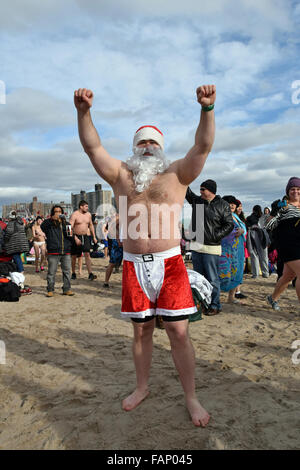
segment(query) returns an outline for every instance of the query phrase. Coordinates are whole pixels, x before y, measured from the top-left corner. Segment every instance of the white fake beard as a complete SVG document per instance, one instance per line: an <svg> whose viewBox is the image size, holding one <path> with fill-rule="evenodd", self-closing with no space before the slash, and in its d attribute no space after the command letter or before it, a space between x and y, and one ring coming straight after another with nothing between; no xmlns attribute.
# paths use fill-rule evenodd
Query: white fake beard
<svg viewBox="0 0 300 470"><path fill-rule="evenodd" d="M157 174L162 173L169 167L170 163L166 158L164 153L161 148L158 148L150 145L145 148L133 147L133 156L126 160L128 167L133 173L133 177L135 185L136 192L142 192L149 187L153 179ZM143 156L147 151L153 155L147 156Z"/></svg>

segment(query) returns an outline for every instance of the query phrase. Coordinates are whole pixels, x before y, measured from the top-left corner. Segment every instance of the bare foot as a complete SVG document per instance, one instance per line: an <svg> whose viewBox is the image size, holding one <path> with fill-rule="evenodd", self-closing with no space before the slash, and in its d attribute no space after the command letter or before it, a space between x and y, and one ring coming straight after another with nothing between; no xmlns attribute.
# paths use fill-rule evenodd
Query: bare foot
<svg viewBox="0 0 300 470"><path fill-rule="evenodd" d="M188 400L186 400L187 407L194 425L197 426L205 427L208 423L210 419L210 415L207 412L200 404L196 397Z"/></svg>
<svg viewBox="0 0 300 470"><path fill-rule="evenodd" d="M130 411L137 407L149 394L149 391L147 390L143 392L140 391L136 389L133 393L123 400L122 405L123 410L128 411Z"/></svg>

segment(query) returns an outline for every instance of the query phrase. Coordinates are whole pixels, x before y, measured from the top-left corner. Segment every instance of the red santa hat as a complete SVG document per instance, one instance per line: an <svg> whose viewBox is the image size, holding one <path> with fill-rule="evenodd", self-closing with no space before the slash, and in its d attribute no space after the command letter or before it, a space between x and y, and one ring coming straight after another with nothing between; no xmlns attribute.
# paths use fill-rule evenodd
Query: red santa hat
<svg viewBox="0 0 300 470"><path fill-rule="evenodd" d="M154 126L147 125L139 128L136 132L134 136L133 144L134 148L138 143L139 142L143 140L153 140L156 142L160 145L161 149L164 149L164 138L163 134L158 128Z"/></svg>

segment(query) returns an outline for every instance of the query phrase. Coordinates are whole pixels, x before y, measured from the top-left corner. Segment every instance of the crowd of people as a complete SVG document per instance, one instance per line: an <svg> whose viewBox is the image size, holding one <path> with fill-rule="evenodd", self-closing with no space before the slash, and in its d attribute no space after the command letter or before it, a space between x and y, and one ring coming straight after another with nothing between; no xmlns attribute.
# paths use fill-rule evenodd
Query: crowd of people
<svg viewBox="0 0 300 470"><path fill-rule="evenodd" d="M298 214L297 204L300 187L298 178L293 177L292 182L299 185L294 188L288 184L287 191L289 195L271 204L272 209L255 205L251 214L246 219L242 204L234 195L217 196L217 182L210 180L205 180L200 187L199 197L188 188L185 199L192 205L191 232L196 229L196 206L203 203L204 242L200 243L195 239L190 241L183 232L183 256L189 250L192 256L193 269L204 276L213 286L212 301L205 315L213 315L221 313L220 292L228 292L228 303L238 304L247 296L241 292L244 273L251 273L254 280L261 275L264 279L275 272L280 280L273 294L266 299L273 309L280 310L278 299L290 280L296 287L297 267L283 269L284 262L294 256L294 245L293 238L286 249L287 234L279 235L283 230L290 233L291 217L287 225L278 222L286 221L286 213ZM81 200L78 208L67 221L63 208L59 205L53 205L50 216L45 219L39 214L35 219L22 219L14 210L10 213L7 222L0 220L2 232L2 259L13 261L17 272L24 274L24 260L31 249L35 256L35 273L42 272L47 268L47 297L53 297L55 289L55 275L60 264L63 275L63 295L73 296L71 281L82 275L83 258L84 258L89 280L94 280L98 277L92 272L92 257L95 249L108 261L103 284L105 288L109 288L109 281L113 271L118 272L123 259L123 248L119 233L119 215L115 214L101 222L100 238L96 234L95 221L88 209L88 202ZM21 292L26 295L32 292L28 287ZM78 264L78 274L76 274L76 260Z"/></svg>
<svg viewBox="0 0 300 470"><path fill-rule="evenodd" d="M78 209L71 216L69 220L65 216L63 206L55 205L51 208L50 216L45 218L39 214L36 218L23 218L17 215L16 211L11 211L7 221L0 220L1 241L0 248L0 276L5 277L12 272L17 272L24 275L24 264L30 254L34 254L36 273L47 271L47 292L46 297L53 297L55 290L55 280L58 266L61 267L63 278L63 295L73 296L75 292L71 291L71 280L77 279L76 270L76 261L78 260L79 275L82 274L82 262L84 256L89 281L97 279L96 275L92 273L92 261L91 257L95 253L99 254L104 246L101 242L106 241L110 245L109 250L104 256L108 261L103 287L109 287L108 282L113 271L118 269L122 262L123 251L121 240L111 238L108 232L103 240L96 237L95 226L97 222L92 220L92 216L88 209L88 202L81 200ZM32 289L28 287L20 289L20 294L32 294ZM111 226L119 219L114 215L109 220ZM7 271L7 263L12 263L9 271ZM104 226L108 226L108 219Z"/></svg>
<svg viewBox="0 0 300 470"><path fill-rule="evenodd" d="M192 220L191 229L194 234L196 223L196 204L204 204L204 243L197 242L196 237L186 245L192 254L193 269L202 274L209 280L213 287L213 292L211 306L205 315L216 315L222 311L220 300L220 292L228 292L228 303L238 303L247 296L241 292L241 287L244 273L251 273L253 279L260 277L267 278L273 273L277 273L277 283L273 293L267 297L268 304L275 310L280 310L278 299L291 281L296 290L300 302L300 265L300 249L299 245L300 235L300 179L296 177L291 177L287 184L285 196L281 199L276 200L271 204L271 208L265 207L263 211L260 205L254 206L250 215L245 217L242 204L234 195L216 196L217 183L212 180L204 181L200 187L200 196L196 196L188 187L186 198L192 207Z"/></svg>

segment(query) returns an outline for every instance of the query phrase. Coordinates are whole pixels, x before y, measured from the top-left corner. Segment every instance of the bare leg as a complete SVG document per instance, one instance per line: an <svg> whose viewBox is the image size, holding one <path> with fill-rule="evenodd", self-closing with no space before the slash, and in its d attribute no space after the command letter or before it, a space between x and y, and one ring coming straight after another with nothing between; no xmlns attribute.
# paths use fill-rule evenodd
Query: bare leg
<svg viewBox="0 0 300 470"><path fill-rule="evenodd" d="M78 259L78 269L79 275L82 275L83 259L83 258L81 255Z"/></svg>
<svg viewBox="0 0 300 470"><path fill-rule="evenodd" d="M84 252L86 266L88 271L88 273L89 275L92 271L92 265L91 261L90 254L86 252L85 254Z"/></svg>
<svg viewBox="0 0 300 470"><path fill-rule="evenodd" d="M36 272L38 272L39 268L39 262L40 252L39 245L38 247L35 243L34 245L35 257L35 264Z"/></svg>
<svg viewBox="0 0 300 470"><path fill-rule="evenodd" d="M300 301L300 260L296 260L294 261L293 261L286 263L291 270L295 273L294 276L294 277L296 276L297 277L296 284L296 292L298 297L299 303Z"/></svg>
<svg viewBox="0 0 300 470"><path fill-rule="evenodd" d="M235 289L231 289L228 294L228 303L237 303L239 302L235 299L235 295L237 288L233 288Z"/></svg>
<svg viewBox="0 0 300 470"><path fill-rule="evenodd" d="M122 407L125 411L130 411L137 407L149 394L148 383L152 358L152 354L153 344L152 337L155 324L155 319L144 323L137 323L133 322L134 333L133 348L133 354L136 372L136 388L133 393L123 400Z"/></svg>
<svg viewBox="0 0 300 470"><path fill-rule="evenodd" d="M72 261L71 259L72 263L72 273L75 273L76 269L76 261L77 257L76 255L72 255Z"/></svg>
<svg viewBox="0 0 300 470"><path fill-rule="evenodd" d="M106 269L105 280L105 284L108 284L110 278L113 271L113 269L115 265L116 264L109 263L109 264Z"/></svg>
<svg viewBox="0 0 300 470"><path fill-rule="evenodd" d="M45 266L46 258L46 246L45 244L41 246L41 267L44 267Z"/></svg>
<svg viewBox="0 0 300 470"><path fill-rule="evenodd" d="M181 320L183 321L171 322L164 322L166 331L170 340L172 355L174 362L178 372L185 395L186 403L189 412L194 425L204 427L208 424L210 417L206 410L200 405L195 393L195 359L194 350L188 334L188 320Z"/></svg>
<svg viewBox="0 0 300 470"><path fill-rule="evenodd" d="M279 279L272 294L272 299L277 302L280 296L288 286L289 283L294 279L295 275L296 275L294 271L290 266L291 263L296 263L294 262L290 262L284 264L283 274L282 275ZM297 293L298 295L298 290Z"/></svg>

